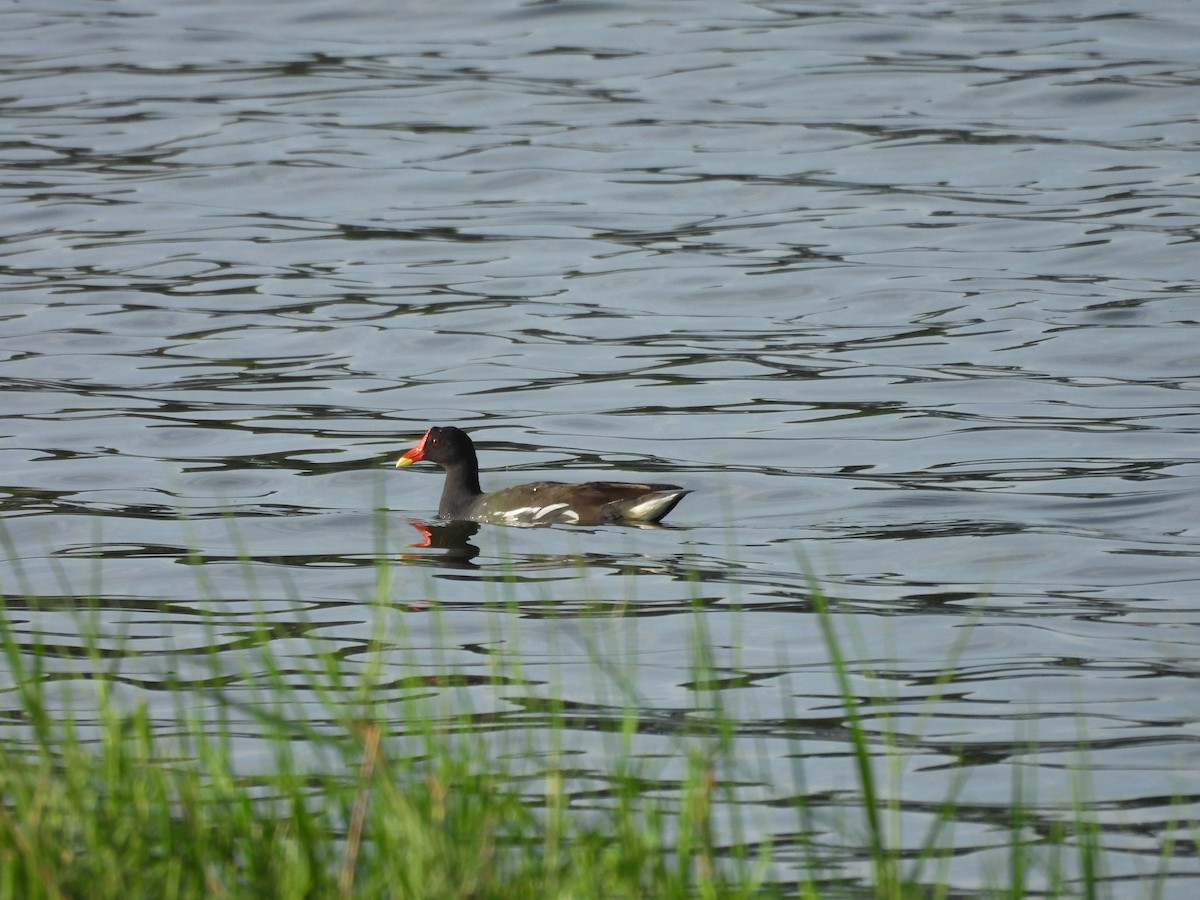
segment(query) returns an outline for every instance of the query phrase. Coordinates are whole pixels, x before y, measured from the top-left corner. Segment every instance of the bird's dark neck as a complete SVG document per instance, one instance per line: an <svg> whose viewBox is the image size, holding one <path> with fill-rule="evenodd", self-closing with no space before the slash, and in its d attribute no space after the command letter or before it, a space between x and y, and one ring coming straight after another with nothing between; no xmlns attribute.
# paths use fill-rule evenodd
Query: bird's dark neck
<svg viewBox="0 0 1200 900"><path fill-rule="evenodd" d="M439 508L439 516L443 518L460 518L473 500L482 495L476 458L473 451L468 459L458 460L445 466L445 480Z"/></svg>

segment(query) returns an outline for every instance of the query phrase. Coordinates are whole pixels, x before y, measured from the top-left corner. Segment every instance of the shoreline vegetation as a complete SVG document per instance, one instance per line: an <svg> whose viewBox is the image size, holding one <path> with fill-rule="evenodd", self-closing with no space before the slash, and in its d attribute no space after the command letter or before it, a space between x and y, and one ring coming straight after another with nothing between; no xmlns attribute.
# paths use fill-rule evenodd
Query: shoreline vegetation
<svg viewBox="0 0 1200 900"><path fill-rule="evenodd" d="M647 719L630 677L592 647L596 678L611 684L612 704L591 708L556 697L552 686L538 705L526 697L524 728L472 708L460 687L521 685L525 677L511 655L483 673L422 665L387 593L381 565L375 635L346 674L346 654L319 645L275 659L265 638L280 624L259 613L251 629L260 635L252 670L223 672L212 658L206 678L159 682L150 701L111 649L130 639L106 633L97 604L80 603L66 614L78 625L71 639L17 636L39 601L6 597L0 610L1 687L16 708L0 735L0 900L79 898L561 898L964 897L947 879L957 821L955 796L930 799L933 823L919 841L897 839L899 812L887 784L903 768L901 742L864 727L845 657L837 609L813 589L812 602L839 691L849 771L844 833L834 842L805 802L804 748L797 739L788 751L794 774L783 813L795 818L786 840L755 826L755 810L738 806L732 788L757 776L736 747L737 718L721 707L718 672L701 610L693 615L692 707L667 730ZM1013 803L990 824L1007 833L1007 865L972 897L1102 897L1108 890L1099 828L1082 783L1072 819L1047 829L1014 765ZM605 771L579 770L572 748L580 730L605 745ZM633 737L659 727L671 750L661 761L633 753ZM1171 847L1164 847L1156 875L1137 883L1139 896L1156 897L1164 890ZM87 662L88 677L59 678L45 662L65 655ZM436 603L420 615L436 617Z"/></svg>

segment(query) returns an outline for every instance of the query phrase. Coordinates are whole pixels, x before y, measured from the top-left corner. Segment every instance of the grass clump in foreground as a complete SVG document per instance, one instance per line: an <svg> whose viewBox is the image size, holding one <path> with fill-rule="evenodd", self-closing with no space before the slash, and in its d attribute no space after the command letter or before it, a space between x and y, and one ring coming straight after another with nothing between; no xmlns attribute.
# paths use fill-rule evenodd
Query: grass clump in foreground
<svg viewBox="0 0 1200 900"><path fill-rule="evenodd" d="M707 821L712 807L712 760L695 758L689 777L673 800L649 801L631 760L623 763L586 823L568 812L567 773L551 754L532 802L528 776L510 772L469 709L449 713L438 696L468 676L407 674L404 691L380 684L381 666L369 664L352 685L339 673L342 657L313 645L314 667L300 674L294 653L286 661L269 657L271 624L262 621L253 677L214 672L202 689L195 682L165 691L174 714L152 716L145 702L130 703L113 636L102 634L86 611L75 615L83 648L45 645L39 637L17 639L10 604L0 604L0 696L8 695L9 724L0 738L0 898L335 898L730 897L762 895L761 867L735 849L715 847ZM47 663L65 655L88 660L90 675L65 678L49 673ZM637 730L633 710L611 726L618 741ZM560 703L548 711L549 728L570 728ZM257 755L256 775L237 762L250 742Z"/></svg>
<svg viewBox="0 0 1200 900"><path fill-rule="evenodd" d="M93 668L94 697L63 703L45 664L56 652L43 645L17 642L7 607L0 608L0 652L8 672L0 689L11 698L8 730L0 738L0 900L54 898L583 898L879 897L949 896L949 889L927 874L946 853L938 835L953 828L953 797L924 851L904 868L882 822L889 805L873 773L873 745L862 724L830 613L818 597L815 604L846 711L845 725L860 796L864 837L856 855L871 876L847 881L806 841L818 830L800 798L796 834L789 852L808 873L778 879L770 846L745 841L738 823L718 822L724 781L737 770L730 738L737 724L715 704L692 710L697 732L676 738L687 772L665 792L630 750L640 714L633 700L605 725L618 752L582 816L566 785L580 779L553 749L580 720L564 703L549 701L536 730L552 737L540 751L537 791L511 751L496 753L495 736L473 712L448 710L441 693L469 680L467 674L422 675L418 666L384 668L376 658L346 683L342 656L313 646L313 669L297 673L294 653L285 661L270 658L270 623L263 622L252 691L245 678L215 671L202 690L193 683L171 691L173 715L152 716L145 704L122 703L111 639L93 626L81 627L82 652ZM1035 862L1025 848L1022 817L1014 811L1010 850L1012 881L990 895L1020 898ZM1084 841L1086 879L1081 895L1096 896L1101 866L1095 841ZM696 683L713 678L711 646L697 624ZM255 775L236 763L249 739L260 751ZM1037 894L1078 896L1082 885L1074 881ZM521 682L518 672L493 674L496 684ZM396 668L408 673L397 691Z"/></svg>

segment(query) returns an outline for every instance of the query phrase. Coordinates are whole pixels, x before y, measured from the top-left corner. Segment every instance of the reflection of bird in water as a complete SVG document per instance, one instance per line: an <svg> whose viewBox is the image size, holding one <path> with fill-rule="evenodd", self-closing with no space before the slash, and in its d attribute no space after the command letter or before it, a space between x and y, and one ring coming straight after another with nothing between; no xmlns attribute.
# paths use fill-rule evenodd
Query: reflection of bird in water
<svg viewBox="0 0 1200 900"><path fill-rule="evenodd" d="M422 554L400 554L398 558L405 561L419 561L430 560L439 565L474 568L473 560L480 552L479 548L469 540L479 529L479 524L468 521L459 521L442 524L435 524L417 520L408 521L422 536L422 540L409 546L415 548L439 549L446 552L434 556Z"/></svg>

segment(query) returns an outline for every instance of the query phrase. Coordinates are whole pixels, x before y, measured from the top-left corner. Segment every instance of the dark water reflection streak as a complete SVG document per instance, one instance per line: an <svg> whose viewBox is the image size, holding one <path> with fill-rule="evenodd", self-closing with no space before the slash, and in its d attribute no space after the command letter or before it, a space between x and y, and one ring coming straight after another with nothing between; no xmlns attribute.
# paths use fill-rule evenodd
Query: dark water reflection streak
<svg viewBox="0 0 1200 900"><path fill-rule="evenodd" d="M557 3L406 4L402 21L373 2L254 4L231 16L207 3L53 1L5 7L0 252L0 532L6 544L0 583L20 647L44 647L46 673L69 703L95 678L112 677L122 703L145 701L165 734L175 727L168 683L256 695L247 662L262 644L294 664L301 690L313 645L336 653L351 680L377 651L394 670L387 699L432 690L477 709L476 727L540 733L554 689L577 716L577 767L600 781L620 704L595 681L596 658L630 676L643 711L637 752L669 761L699 697L738 711L738 752L769 767L755 783L730 776L732 795L789 868L799 799L835 818L853 808L846 728L813 609L814 585L833 599L869 730L910 754L894 793L904 835L923 835L946 791L964 775L949 881L973 892L1002 861L1013 771L1038 781L1037 834L1071 818L1073 777L1087 769L1114 897L1131 879L1167 871L1162 897L1193 897L1200 875L1193 851L1200 785L1197 601L1200 489L1196 153L1200 11L1169 0L1099 10L1061 2L833 5L725 0L706 5ZM387 468L433 422L466 427L485 450L485 488L531 480L662 478L694 489L662 529L461 529L432 521L441 476ZM391 627L414 646L381 648L372 604L383 559ZM688 660L697 621L714 641L716 676L700 684ZM97 674L77 630L83 614L115 636L97 651L112 670ZM789 757L804 746L808 793L793 790ZM496 659L519 660L522 679L497 678ZM844 874L863 873L847 844ZM664 763L661 788L681 774Z"/></svg>

